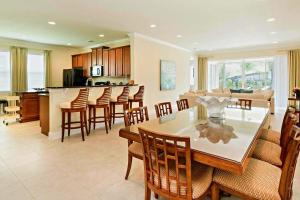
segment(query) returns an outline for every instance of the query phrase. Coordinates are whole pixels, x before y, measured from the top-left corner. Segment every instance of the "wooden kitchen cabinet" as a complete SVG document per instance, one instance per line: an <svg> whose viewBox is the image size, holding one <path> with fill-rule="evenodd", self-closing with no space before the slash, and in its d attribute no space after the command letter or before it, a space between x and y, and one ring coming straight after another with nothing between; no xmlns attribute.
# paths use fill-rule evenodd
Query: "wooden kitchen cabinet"
<svg viewBox="0 0 300 200"><path fill-rule="evenodd" d="M39 97L37 92L20 92L22 93L17 93L18 96L20 96L20 122L27 122L32 121L39 120Z"/></svg>
<svg viewBox="0 0 300 200"><path fill-rule="evenodd" d="M103 54L102 61L104 68L104 76L109 76L109 50L107 49L103 49Z"/></svg>
<svg viewBox="0 0 300 200"><path fill-rule="evenodd" d="M115 71L116 76L123 76L123 49L121 46L120 48L116 48L115 51L115 63L116 73Z"/></svg>
<svg viewBox="0 0 300 200"><path fill-rule="evenodd" d="M97 51L96 61L97 65L102 65L102 56L103 58L102 52L103 52L102 48L97 48L96 53Z"/></svg>
<svg viewBox="0 0 300 200"><path fill-rule="evenodd" d="M97 65L97 49L93 48L92 51L92 66Z"/></svg>
<svg viewBox="0 0 300 200"><path fill-rule="evenodd" d="M97 65L104 65L104 76L119 77L126 77L130 76L131 68L131 64L130 57L131 59L130 50L130 45L121 47L114 48L102 47L92 48L92 52L74 55L72 57L72 67L83 67L84 71L84 76L90 75L90 67Z"/></svg>
<svg viewBox="0 0 300 200"><path fill-rule="evenodd" d="M116 53L115 49L110 49L109 52L109 76L116 76Z"/></svg>
<svg viewBox="0 0 300 200"><path fill-rule="evenodd" d="M125 76L130 76L131 70L131 64L130 59L131 61L130 57L131 59L130 54L130 46L127 46L123 47L123 71L122 75Z"/></svg>
<svg viewBox="0 0 300 200"><path fill-rule="evenodd" d="M78 54L77 57L77 67L83 67L83 55L82 54Z"/></svg>

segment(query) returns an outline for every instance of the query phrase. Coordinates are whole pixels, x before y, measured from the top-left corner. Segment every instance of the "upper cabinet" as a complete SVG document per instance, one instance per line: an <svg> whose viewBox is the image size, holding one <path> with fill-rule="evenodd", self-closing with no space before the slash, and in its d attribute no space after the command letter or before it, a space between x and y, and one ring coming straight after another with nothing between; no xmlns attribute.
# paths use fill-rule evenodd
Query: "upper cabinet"
<svg viewBox="0 0 300 200"><path fill-rule="evenodd" d="M90 74L90 67L96 65L103 65L104 67L104 76L117 77L126 77L130 76L130 64L131 66L130 57L130 47L129 45L127 46L120 47L114 48L102 47L94 48L93 47L92 52L74 55L72 57L72 66L75 67L83 67L84 69L84 75L87 76Z"/></svg>

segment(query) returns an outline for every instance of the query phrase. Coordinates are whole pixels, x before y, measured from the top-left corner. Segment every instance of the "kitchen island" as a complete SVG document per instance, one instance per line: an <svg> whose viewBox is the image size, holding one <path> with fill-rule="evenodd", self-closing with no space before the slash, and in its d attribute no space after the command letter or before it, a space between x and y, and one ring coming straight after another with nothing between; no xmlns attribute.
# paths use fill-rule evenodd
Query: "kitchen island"
<svg viewBox="0 0 300 200"><path fill-rule="evenodd" d="M83 86L84 87L51 87L47 88L49 92L49 129L48 137L55 139L61 137L61 121L62 123L60 104L63 102L68 102L74 100L77 96L81 88L87 88ZM112 87L112 98L115 98L122 93L123 87L128 85L111 85L109 86L104 85L102 86L93 86L89 87L89 99L95 99L101 96L103 92L105 87ZM130 95L132 95L138 91L138 85L129 85L130 91ZM72 114L72 120L78 121L79 117L79 113ZM79 133L79 130L73 129L75 130L71 130L71 134ZM98 114L102 115L102 114L99 108ZM117 110L118 113L121 110ZM121 109L120 107L116 109Z"/></svg>

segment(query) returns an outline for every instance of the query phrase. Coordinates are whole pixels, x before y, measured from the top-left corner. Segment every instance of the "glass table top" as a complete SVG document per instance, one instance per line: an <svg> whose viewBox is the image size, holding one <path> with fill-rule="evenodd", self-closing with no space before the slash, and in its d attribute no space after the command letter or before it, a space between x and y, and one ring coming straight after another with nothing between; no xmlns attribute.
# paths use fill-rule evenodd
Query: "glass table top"
<svg viewBox="0 0 300 200"><path fill-rule="evenodd" d="M241 162L248 149L255 137L265 118L269 111L269 108L262 108L254 107L250 110L244 110L236 108L225 108L223 119L211 118L207 118L207 109L203 106L199 105L186 110L174 113L170 115L128 127L131 132L138 134L138 127L144 128L156 132L178 136L186 136L190 137L191 145L191 149L209 154L238 162Z"/></svg>

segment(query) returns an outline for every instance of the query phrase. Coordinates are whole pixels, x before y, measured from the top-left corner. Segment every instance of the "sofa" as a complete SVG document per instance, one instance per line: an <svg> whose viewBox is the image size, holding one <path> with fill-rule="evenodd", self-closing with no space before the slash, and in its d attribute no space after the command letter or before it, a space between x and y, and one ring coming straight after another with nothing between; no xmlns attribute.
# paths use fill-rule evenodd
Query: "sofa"
<svg viewBox="0 0 300 200"><path fill-rule="evenodd" d="M252 100L252 106L257 107L261 107L270 108L270 113L273 114L275 113L274 91L272 90L253 90L250 94L247 90L246 92L248 93L240 92L242 93L234 93L229 89L214 89L211 91L190 91L183 94L178 97L181 99L188 99L189 105L192 106L196 105L197 103L196 101L198 96L209 96L239 98Z"/></svg>

